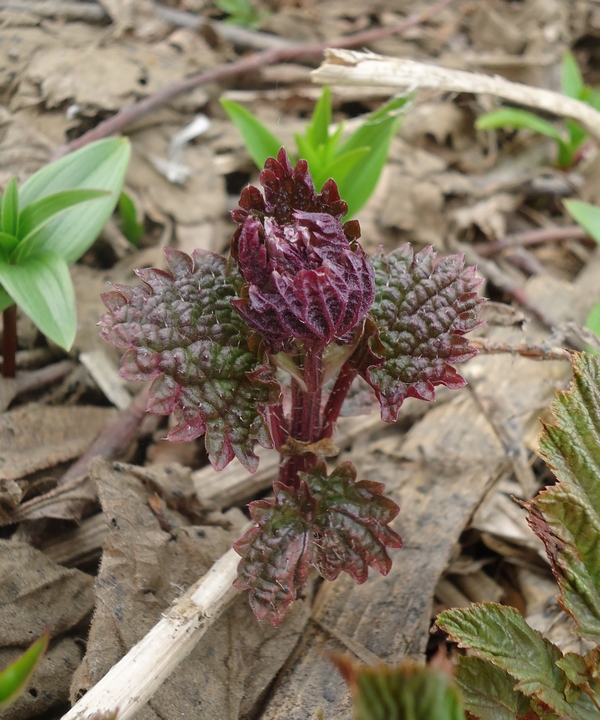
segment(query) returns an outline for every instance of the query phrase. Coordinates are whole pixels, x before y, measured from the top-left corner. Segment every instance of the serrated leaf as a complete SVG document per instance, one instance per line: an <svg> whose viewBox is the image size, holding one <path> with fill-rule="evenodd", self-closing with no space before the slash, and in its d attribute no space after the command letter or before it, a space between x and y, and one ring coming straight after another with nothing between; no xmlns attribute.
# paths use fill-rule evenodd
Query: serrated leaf
<svg viewBox="0 0 600 720"><path fill-rule="evenodd" d="M256 117L240 104L230 100L221 99L220 103L240 133L251 156L258 168L262 168L269 157L276 157L283 143L272 134Z"/></svg>
<svg viewBox="0 0 600 720"><path fill-rule="evenodd" d="M347 658L333 655L332 659L349 685L353 696L355 720L464 720L464 715L458 694L450 677L441 671L431 667L424 667L412 661L406 660L401 665L391 666L384 663L370 667L357 666Z"/></svg>
<svg viewBox="0 0 600 720"><path fill-rule="evenodd" d="M377 335L370 340L371 351L382 360L358 368L362 376L373 387L380 401L382 420L395 423L400 408L406 396L430 401L435 398L435 386L441 384L453 389L463 387L466 383L450 363L464 362L477 353L463 336L480 324L477 314L484 301L475 292L481 281L476 277L474 268L464 268L464 258L458 255L445 257L433 266L435 254L429 247L414 255L411 245L407 244L387 255L380 252L371 258L375 271L376 293L371 312L377 327Z"/></svg>
<svg viewBox="0 0 600 720"><path fill-rule="evenodd" d="M56 193L42 198L27 205L21 212L19 216L19 237L26 243L30 234L40 229L53 217L74 206L88 201L105 197L111 193L99 190L82 190L69 190Z"/></svg>
<svg viewBox="0 0 600 720"><path fill-rule="evenodd" d="M562 658L561 650L528 625L516 609L491 603L483 603L467 608L455 608L441 613L436 621L437 625L462 647L470 648L487 661L509 673L517 682L515 689L526 695L537 698L559 713L578 720L592 720L585 707L580 707L577 702L567 702L564 694L567 689L567 676L555 663Z"/></svg>
<svg viewBox="0 0 600 720"><path fill-rule="evenodd" d="M122 186L130 155L129 142L123 138L111 138L90 144L44 167L28 179L20 189L19 200L21 210L36 201L59 192L77 189L90 189L111 192L110 196L88 204L74 206L52 219L39 230L31 234L19 249L19 259L49 252L61 255L68 264L72 264L91 246L115 208Z"/></svg>
<svg viewBox="0 0 600 720"><path fill-rule="evenodd" d="M196 251L192 258L184 253L165 247L165 252L171 272L156 270L140 270L138 275L146 285L131 288L117 285L115 291L104 295L103 300L109 311L102 319L102 336L113 345L127 350L122 361L121 376L131 380L153 380L148 410L158 414L175 413L177 424L168 435L172 440L191 440L203 434L210 461L218 471L226 466L235 455L250 472L256 470L258 459L253 451L255 442L270 447L270 436L263 416L273 397L273 380L268 369L263 367L257 353L248 346L249 328L232 307L231 300L237 296L243 284L242 276L228 267L225 259L213 253Z"/></svg>
<svg viewBox="0 0 600 720"><path fill-rule="evenodd" d="M364 205L374 190L386 161L392 139L400 127L402 119L398 112L408 101L408 97L394 99L369 116L364 124L360 127L337 149L336 156L340 156L348 152L361 148L370 147L370 152L357 162L352 174L339 183L339 189L340 195L348 205L348 218L353 217Z"/></svg>
<svg viewBox="0 0 600 720"><path fill-rule="evenodd" d="M314 508L314 502L305 484L301 483L298 489L289 488L279 483L274 483L275 503L264 500L250 503L249 508L252 519L256 522L233 547L243 557L238 566L238 576L233 586L242 591L248 590L250 605L258 621L266 617L275 627L279 624L307 580L310 569L313 546L309 522Z"/></svg>
<svg viewBox="0 0 600 720"><path fill-rule="evenodd" d="M67 264L60 255L49 253L38 256L28 257L16 266L0 260L0 282L10 296L40 330L62 348L69 350L74 340L76 331L76 317L74 292Z"/></svg>
<svg viewBox="0 0 600 720"><path fill-rule="evenodd" d="M564 134L550 123L530 112L515 108L503 108L478 117L475 123L475 127L482 130L489 129L514 128L526 128L561 142L565 140Z"/></svg>
<svg viewBox="0 0 600 720"><path fill-rule="evenodd" d="M467 657L461 656L455 674L455 680L460 691L465 709L474 716L483 720L520 720L527 717L538 717L531 713L531 702L524 694L514 689L515 680L508 672L480 658L473 656Z"/></svg>
<svg viewBox="0 0 600 720"><path fill-rule="evenodd" d="M18 188L16 178L11 177L8 183L2 198L1 213L1 230L8 235L13 236L17 235L19 223L19 218L18 209L19 205Z"/></svg>
<svg viewBox="0 0 600 720"><path fill-rule="evenodd" d="M581 73L577 62L574 56L570 51L564 53L561 63L561 89L564 94L571 98L580 99L585 87Z"/></svg>
<svg viewBox="0 0 600 720"><path fill-rule="evenodd" d="M529 523L544 543L561 591L560 603L573 617L582 636L600 643L600 555L598 551L600 539L600 357L581 352L573 357L573 383L568 392L557 392L552 408L556 420L555 424L546 427L540 440L540 453L559 479L558 484L541 493L529 506Z"/></svg>
<svg viewBox="0 0 600 720"><path fill-rule="evenodd" d="M400 536L387 526L399 512L398 506L390 499L383 496L384 484L363 480L356 483L356 470L350 462L339 465L328 477L325 464L321 463L307 473L301 473L317 503L312 528L315 539L314 563L322 576L333 581L344 570L357 582L362 583L367 580L369 566L384 575L388 574L392 564L386 548L399 548L403 546Z"/></svg>
<svg viewBox="0 0 600 720"><path fill-rule="evenodd" d="M586 202L575 200L565 200L564 204L568 211L576 221L596 242L600 243L600 208Z"/></svg>
<svg viewBox="0 0 600 720"><path fill-rule="evenodd" d="M328 86L324 86L320 97L315 107L311 121L307 128L305 136L312 148L317 149L321 146L327 144L332 113L331 92Z"/></svg>
<svg viewBox="0 0 600 720"><path fill-rule="evenodd" d="M0 709L14 702L22 693L25 689L29 680L37 667L47 648L49 641L49 632L46 632L40 639L35 642L18 658L0 672Z"/></svg>

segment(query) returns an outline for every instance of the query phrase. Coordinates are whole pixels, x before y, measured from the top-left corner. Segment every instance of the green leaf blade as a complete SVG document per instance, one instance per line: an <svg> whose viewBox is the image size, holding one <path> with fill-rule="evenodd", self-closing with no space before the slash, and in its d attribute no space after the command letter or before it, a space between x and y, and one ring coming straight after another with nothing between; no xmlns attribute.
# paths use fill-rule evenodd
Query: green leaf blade
<svg viewBox="0 0 600 720"><path fill-rule="evenodd" d="M2 223L1 224L1 230L8 235L17 236L19 223L19 216L18 212L19 204L18 190L16 178L12 177L9 181L2 199L1 214Z"/></svg>
<svg viewBox="0 0 600 720"><path fill-rule="evenodd" d="M240 133L251 156L258 168L262 169L268 157L277 157L277 153L284 144L270 132L256 117L240 104L230 100L221 99L220 102L225 111Z"/></svg>
<svg viewBox="0 0 600 720"><path fill-rule="evenodd" d="M129 142L122 138L111 138L90 144L46 166L29 178L20 189L19 197L21 210L36 201L59 192L84 189L111 192L109 196L97 199L88 205L75 205L53 218L37 231L31 233L21 257L50 253L60 254L68 264L72 264L91 246L115 208L125 176L131 152Z"/></svg>
<svg viewBox="0 0 600 720"><path fill-rule="evenodd" d="M23 242L27 243L27 236L37 231L53 217L76 205L92 200L106 197L110 192L99 190L66 190L42 198L27 205L21 212L19 218L19 235Z"/></svg>
<svg viewBox="0 0 600 720"><path fill-rule="evenodd" d="M127 193L122 192L119 199L118 206L122 227L123 234L131 244L137 246L144 233L144 225L138 221L136 209L132 199Z"/></svg>
<svg viewBox="0 0 600 720"><path fill-rule="evenodd" d="M74 292L66 261L59 255L48 253L43 255L27 258L15 266L0 260L0 282L10 296L41 331L62 348L69 350L74 340L76 331L76 317Z"/></svg>
<svg viewBox="0 0 600 720"><path fill-rule="evenodd" d="M331 92L328 86L324 86L320 97L315 107L311 122L307 128L305 136L314 150L327 144L329 136L329 127L331 123L332 111Z"/></svg>
<svg viewBox="0 0 600 720"><path fill-rule="evenodd" d="M47 631L42 637L31 645L22 655L0 672L0 709L14 702L22 693L25 689L29 680L37 667L47 648L49 641L49 634Z"/></svg>
<svg viewBox="0 0 600 720"><path fill-rule="evenodd" d="M499 129L507 127L518 128L526 128L561 142L565 139L562 133L550 123L527 111L515 108L503 108L479 117L474 124L477 129Z"/></svg>
<svg viewBox="0 0 600 720"><path fill-rule="evenodd" d="M575 99L583 99L582 94L584 93L585 87L580 69L574 56L570 51L564 53L561 64L561 88L563 93L569 97Z"/></svg>
<svg viewBox="0 0 600 720"><path fill-rule="evenodd" d="M600 243L600 208L585 202L577 200L565 200L564 203L568 211L574 218L579 225L598 243Z"/></svg>

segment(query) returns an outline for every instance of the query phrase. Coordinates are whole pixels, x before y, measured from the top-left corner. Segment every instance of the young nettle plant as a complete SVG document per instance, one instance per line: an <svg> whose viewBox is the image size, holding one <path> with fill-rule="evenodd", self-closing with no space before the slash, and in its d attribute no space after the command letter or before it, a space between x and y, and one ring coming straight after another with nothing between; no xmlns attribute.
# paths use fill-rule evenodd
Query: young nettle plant
<svg viewBox="0 0 600 720"><path fill-rule="evenodd" d="M148 410L160 414L173 413L177 423L168 435L171 440L190 440L204 434L208 456L216 471L224 468L234 456L252 473L257 468L254 444L278 448L282 461L273 499L249 504L254 526L234 545L241 558L236 588L247 590L255 615L279 624L313 569L332 581L344 570L360 583L366 581L369 566L386 575L392 565L387 550L402 546L400 536L388 526L400 509L384 495L382 483L357 479L353 464L343 463L329 473L322 458L338 454L332 443L333 428L355 377L361 376L377 394L383 419L393 423L406 396L433 401L436 384L458 389L466 383L451 365L476 355L463 336L479 324L477 313L483 300L477 296L474 268L465 268L462 256L445 257L435 264L431 247L414 255L410 245L368 258L358 242L360 231L358 221L341 222L348 209L331 179L318 195L304 160L293 168L284 150L268 160L260 177L265 196L256 187L246 187L232 216L238 227L232 239L230 259L199 250L193 256L165 247L169 270L138 270L144 286L119 286L102 297L109 311L101 321L105 340L124 349L121 374L131 380L152 380ZM328 379L333 383L329 393L323 390Z"/></svg>
<svg viewBox="0 0 600 720"><path fill-rule="evenodd" d="M68 350L73 342L76 330L75 298L68 267L88 250L115 208L127 168L130 153L129 142L124 139L110 139L93 143L43 168L32 176L18 189L15 178L10 180L5 190L0 207L0 310L4 311L3 340L3 375L14 376L16 346L16 303L41 331L61 347Z"/></svg>

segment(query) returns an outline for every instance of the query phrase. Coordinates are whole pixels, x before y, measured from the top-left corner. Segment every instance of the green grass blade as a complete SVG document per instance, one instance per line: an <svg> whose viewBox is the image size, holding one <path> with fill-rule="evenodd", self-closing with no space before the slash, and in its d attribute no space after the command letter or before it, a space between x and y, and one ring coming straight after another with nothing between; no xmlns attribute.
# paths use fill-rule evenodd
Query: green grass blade
<svg viewBox="0 0 600 720"><path fill-rule="evenodd" d="M324 86L320 97L315 107L311 122L308 126L306 132L305 137L315 150L321 146L327 145L329 134L329 127L331 123L332 110L331 93L329 87Z"/></svg>
<svg viewBox="0 0 600 720"><path fill-rule="evenodd" d="M39 663L47 648L49 641L49 634L47 631L40 639L35 642L18 658L7 666L4 670L0 671L0 708L7 706L16 700L26 687L29 680Z"/></svg>
<svg viewBox="0 0 600 720"><path fill-rule="evenodd" d="M221 99L220 103L240 133L251 156L258 168L262 169L268 157L276 157L279 150L284 144L268 130L256 117L240 104L230 100Z"/></svg>
<svg viewBox="0 0 600 720"><path fill-rule="evenodd" d="M73 206L95 199L104 198L112 193L102 190L69 190L56 193L42 198L26 206L21 212L19 218L19 236L24 242L28 235L38 230L56 215Z"/></svg>
<svg viewBox="0 0 600 720"><path fill-rule="evenodd" d="M581 97L585 87L584 82L578 65L574 56L571 52L567 51L563 56L561 64L561 89L564 94L571 98L578 99L584 99Z"/></svg>
<svg viewBox="0 0 600 720"><path fill-rule="evenodd" d="M17 180L12 176L8 183L2 200L1 213L1 230L8 235L16 236L18 231L19 219L18 209L19 205Z"/></svg>
<svg viewBox="0 0 600 720"><path fill-rule="evenodd" d="M75 338L76 326L76 317L74 292L66 261L58 254L47 254L46 255L29 257L17 265L9 264L0 260L0 282L11 297L40 330L62 348L69 350Z"/></svg>
<svg viewBox="0 0 600 720"><path fill-rule="evenodd" d="M136 207L128 193L122 192L120 196L118 206L122 231L128 241L136 247L144 233L144 225L138 221Z"/></svg>
<svg viewBox="0 0 600 720"><path fill-rule="evenodd" d="M565 200L564 204L568 211L576 221L597 243L600 243L600 208L588 203L577 200Z"/></svg>
<svg viewBox="0 0 600 720"><path fill-rule="evenodd" d="M562 133L550 123L527 111L515 108L503 108L479 117L475 123L475 128L480 129L519 128L526 128L552 138L558 141L564 141L564 137Z"/></svg>

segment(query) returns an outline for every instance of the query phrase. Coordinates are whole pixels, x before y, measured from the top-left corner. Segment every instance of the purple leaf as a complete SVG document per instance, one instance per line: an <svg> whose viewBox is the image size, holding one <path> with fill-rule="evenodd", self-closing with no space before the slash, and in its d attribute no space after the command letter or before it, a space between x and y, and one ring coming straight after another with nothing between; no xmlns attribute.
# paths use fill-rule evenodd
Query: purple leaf
<svg viewBox="0 0 600 720"><path fill-rule="evenodd" d="M281 621L307 579L311 564L312 543L311 539L310 520L314 511L314 502L305 483L301 483L298 489L287 487L280 483L274 483L275 503L264 500L254 502L249 505L251 517L258 524L248 530L232 547L243 557L238 566L238 577L233 585L240 590L249 590L250 606L259 621L266 616L275 627Z"/></svg>
<svg viewBox="0 0 600 720"><path fill-rule="evenodd" d="M339 217L346 213L348 207L340 199L334 181L327 182L321 194L316 193L306 162L301 160L293 169L283 149L276 159L269 159L260 177L265 190L265 199L255 187L243 191L239 209L231 214L239 227L232 241L232 255L236 259L246 285L239 300L233 301L237 310L251 328L259 332L271 351L276 353L290 348L294 339L326 345L334 341L340 344L349 344L353 339L353 331L369 312L374 296L373 270L366 255L356 241L361 230L355 221L342 225Z"/></svg>
<svg viewBox="0 0 600 720"><path fill-rule="evenodd" d="M102 336L110 343L126 350L120 375L130 380L152 380L148 410L158 414L174 414L177 424L168 435L171 440L191 440L203 434L210 460L216 470L223 469L235 455L252 472L259 462L253 451L255 442L270 447L270 435L264 418L268 404L277 400L279 390L268 369L263 366L256 352L251 351L248 344L249 329L232 307L231 300L236 297L243 283L237 271L229 272L225 259L213 253L195 251L193 257L166 247L165 252L171 272L153 269L137 271L145 285L130 288L119 286L112 292L103 294L103 300L109 312L101 319Z"/></svg>
<svg viewBox="0 0 600 720"><path fill-rule="evenodd" d="M444 385L453 389L463 387L466 383L451 364L464 361L474 356L477 352L462 336L479 325L478 312L484 301L475 291L482 281L476 277L474 267L464 268L464 256L456 255L443 258L434 266L435 253L432 248L426 248L414 256L411 246L407 244L387 255L380 252L371 259L375 272L376 294L371 312L378 327L369 340L371 356L363 359L359 371L374 389L380 401L382 420L394 423L405 397L413 397L430 401L435 398L435 385Z"/></svg>
<svg viewBox="0 0 600 720"><path fill-rule="evenodd" d="M383 496L384 484L365 480L356 482L356 471L352 463L346 462L337 467L328 478L325 465L321 462L310 473L300 474L308 484L312 495L317 500L317 511L312 526L315 547L314 562L321 575L329 580L335 580L341 571L345 571L358 583L364 583L368 576L368 568L372 567L383 575L387 575L392 565L386 548L399 548L403 546L400 536L387 526L399 512L398 506L390 499Z"/></svg>

